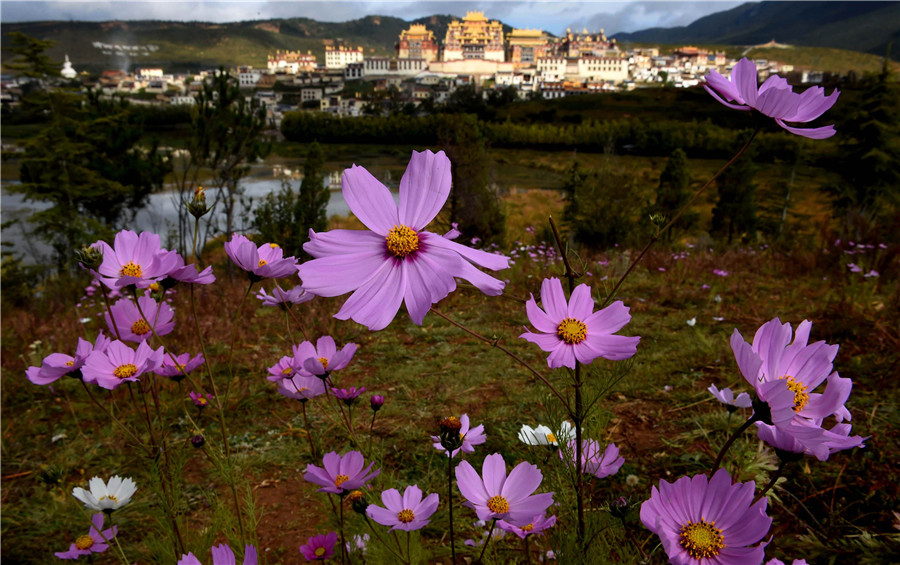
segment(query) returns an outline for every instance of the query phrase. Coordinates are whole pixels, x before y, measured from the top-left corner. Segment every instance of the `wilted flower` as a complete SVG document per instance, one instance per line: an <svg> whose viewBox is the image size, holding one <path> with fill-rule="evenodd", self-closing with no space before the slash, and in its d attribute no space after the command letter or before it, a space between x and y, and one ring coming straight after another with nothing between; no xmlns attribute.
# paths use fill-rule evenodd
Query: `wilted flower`
<svg viewBox="0 0 900 565"><path fill-rule="evenodd" d="M122 479L117 475L109 479L108 484L98 477L93 477L89 482L89 491L79 487L74 488L71 494L84 503L86 507L92 510L110 512L118 509L130 502L131 498L136 491L136 485L131 478Z"/></svg>
<svg viewBox="0 0 900 565"><path fill-rule="evenodd" d="M470 453L474 452L474 446L482 444L486 441L483 424L470 428L470 420L467 414L463 414L458 420L459 424L459 447L454 449L449 453L449 457L453 457L460 452L460 448L463 452ZM435 449L447 453L447 450L442 443L440 436L431 436Z"/></svg>
<svg viewBox="0 0 900 565"><path fill-rule="evenodd" d="M308 465L304 474L304 480L323 486L317 491L339 494L357 489L380 474L380 469L373 472L371 470L373 463L363 469L365 462L363 455L358 451L352 451L342 456L334 452L327 453L323 459L324 469L313 465Z"/></svg>
<svg viewBox="0 0 900 565"><path fill-rule="evenodd" d="M397 489L389 489L384 491L381 496L384 507L372 504L367 506L366 513L371 519L384 526L390 526L392 531L397 529L408 531L418 530L427 525L432 514L436 511L439 501L438 493L432 493L423 499L423 494L416 484L406 488L402 497Z"/></svg>
<svg viewBox="0 0 900 565"><path fill-rule="evenodd" d="M257 299L261 300L264 306L286 306L292 304L298 304L310 301L316 296L307 292L300 286L296 286L287 291L283 290L277 283L272 290L272 294L267 294L264 288L260 288L256 295Z"/></svg>
<svg viewBox="0 0 900 565"><path fill-rule="evenodd" d="M334 555L334 547L338 540L338 534L335 532L331 532L325 535L318 535L308 538L307 544L299 547L301 554L305 557L308 562L317 561L324 561L330 558Z"/></svg>
<svg viewBox="0 0 900 565"><path fill-rule="evenodd" d="M310 241L304 244L304 250L315 258L299 266L298 273L306 290L320 296L338 296L355 290L335 317L343 320L352 319L374 331L385 328L393 319L404 301L413 323L421 324L431 305L440 301L456 288L455 277L465 279L489 295L500 295L504 283L476 269L473 264L492 270L508 268L508 257L471 249L424 229L437 215L450 193L451 181L451 163L444 153L413 152L409 165L400 182L399 208L386 187L362 167L354 166L345 170L342 178L343 194L352 212L370 231L333 230L325 233L310 232Z"/></svg>
<svg viewBox="0 0 900 565"><path fill-rule="evenodd" d="M576 361L588 364L598 357L614 360L628 359L635 354L640 337L612 335L630 321L629 309L619 300L600 311L593 312L594 303L589 287L584 284L577 286L567 304L560 280L554 277L543 281L541 291L542 310L537 304L533 296L526 303L526 311L529 320L539 333L525 332L519 336L537 345L544 351L549 352L548 361L549 368L568 367L574 369Z"/></svg>
<svg viewBox="0 0 900 565"><path fill-rule="evenodd" d="M212 561L212 565L236 565L236 560L233 550L225 543L220 545L211 547ZM252 544L245 547L243 565L257 565L258 561L257 549ZM177 565L203 565L193 553L188 553L179 560Z"/></svg>
<svg viewBox="0 0 900 565"><path fill-rule="evenodd" d="M462 495L466 500L465 505L474 509L481 520L502 519L513 525L522 526L531 523L535 516L544 513L553 502L553 493L531 494L539 487L543 477L541 472L536 466L526 462L519 463L507 476L505 462L501 454L496 453L487 456L483 463L481 477L467 461L462 461L456 468L457 485Z"/></svg>
<svg viewBox="0 0 900 565"><path fill-rule="evenodd" d="M248 273L252 280L260 280L264 278L282 278L294 274L297 267L297 260L293 257L284 257L282 248L274 243L267 243L257 246L243 235L235 233L230 241L225 243L225 251L232 261Z"/></svg>
<svg viewBox="0 0 900 565"><path fill-rule="evenodd" d="M651 497L641 505L640 518L645 527L658 535L671 563L686 565L743 565L763 562L765 542L754 545L768 533L772 520L766 514L767 499L763 498L752 504L756 484L752 481L734 484L726 469L719 469L709 482L705 475L681 478L671 484L664 480L652 488Z"/></svg>
<svg viewBox="0 0 900 565"><path fill-rule="evenodd" d="M730 81L713 69L706 77L707 84L703 86L716 100L730 108L741 110L756 110L765 115L774 119L777 124L791 133L814 139L823 139L833 136L835 132L834 125L816 128L798 128L789 126L784 122L805 123L818 118L834 105L840 93L836 88L827 98L822 87L815 86L809 88L801 94L794 93L792 88L785 79L777 75L770 76L763 85L757 88L757 72L755 62L743 57L733 68ZM732 104L724 100L736 102Z"/></svg>
<svg viewBox="0 0 900 565"><path fill-rule="evenodd" d="M88 534L78 537L75 542L70 545L68 551L53 553L57 558L64 559L77 559L81 556L104 552L109 546L108 542L114 538L117 534L117 526L103 531L103 527L105 516L101 511L92 516L91 520L92 524Z"/></svg>

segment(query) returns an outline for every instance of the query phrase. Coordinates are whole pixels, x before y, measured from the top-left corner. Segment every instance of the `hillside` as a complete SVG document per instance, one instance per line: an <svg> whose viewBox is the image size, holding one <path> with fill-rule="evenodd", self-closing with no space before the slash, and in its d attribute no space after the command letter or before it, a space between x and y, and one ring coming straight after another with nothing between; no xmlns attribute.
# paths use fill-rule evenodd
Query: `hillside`
<svg viewBox="0 0 900 565"><path fill-rule="evenodd" d="M367 55L392 55L400 32L412 23L422 23L434 31L437 38L443 38L448 24L454 17L446 15L436 15L409 22L398 18L382 16L371 16L346 22L321 22L306 18L279 19L218 24L200 22L140 21L83 22L55 21L11 23L0 26L4 61L8 58L9 32L18 31L39 38L57 42L48 54L61 61L67 53L77 70L98 71L113 68L130 69L141 66L161 66L173 71L197 70L221 65L232 66L241 65L266 66L266 55L276 49L311 51L324 62L325 46L332 42L353 46L364 46ZM107 54L96 43L137 47L131 56Z"/></svg>
<svg viewBox="0 0 900 565"><path fill-rule="evenodd" d="M711 43L733 45L760 45L774 40L779 43L803 46L829 47L864 52L883 56L890 42L900 39L900 2L854 2L792 1L778 2L747 3L732 9L705 16L686 26L670 28L653 28L631 33L620 33L613 36L621 42L664 43L668 44L689 43ZM892 58L900 61L900 49L893 49Z"/></svg>

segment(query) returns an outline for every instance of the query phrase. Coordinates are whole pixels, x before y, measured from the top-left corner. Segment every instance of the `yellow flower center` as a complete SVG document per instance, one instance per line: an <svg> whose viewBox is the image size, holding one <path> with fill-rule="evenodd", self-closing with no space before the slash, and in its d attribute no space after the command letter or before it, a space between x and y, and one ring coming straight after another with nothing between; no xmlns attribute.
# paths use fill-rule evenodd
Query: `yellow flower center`
<svg viewBox="0 0 900 565"><path fill-rule="evenodd" d="M350 477L346 475L342 474L340 474L335 477L335 486L340 487L344 482L348 481Z"/></svg>
<svg viewBox="0 0 900 565"><path fill-rule="evenodd" d="M290 367L286 367L280 372L283 374L289 374L294 370Z"/></svg>
<svg viewBox="0 0 900 565"><path fill-rule="evenodd" d="M583 342L586 336L586 324L578 320L568 317L559 322L557 333L558 337L568 344L577 344Z"/></svg>
<svg viewBox="0 0 900 565"><path fill-rule="evenodd" d="M279 247L279 245L275 243L269 243L270 248L272 248L274 249Z"/></svg>
<svg viewBox="0 0 900 565"><path fill-rule="evenodd" d="M155 283L151 283L148 287L152 292L156 292L160 290L160 286L158 283L154 282Z"/></svg>
<svg viewBox="0 0 900 565"><path fill-rule="evenodd" d="M534 528L533 524L529 524L527 525L522 527L521 529L522 531L529 532L533 530Z"/></svg>
<svg viewBox="0 0 900 565"><path fill-rule="evenodd" d="M787 380L787 385L790 390L794 392L794 411L798 413L804 409L809 400L809 394L806 392L807 388L802 382L797 381L791 376L783 376L778 379Z"/></svg>
<svg viewBox="0 0 900 565"><path fill-rule="evenodd" d="M118 504L118 501L116 496L110 494L103 496L97 501L101 502L106 499L110 500L117 504Z"/></svg>
<svg viewBox="0 0 900 565"><path fill-rule="evenodd" d="M398 513L397 517L400 522L404 523L408 523L412 522L415 518L413 511L408 509L403 509Z"/></svg>
<svg viewBox="0 0 900 565"><path fill-rule="evenodd" d="M258 267L262 267L266 265L267 265L267 261L263 259L260 259L258 263Z"/></svg>
<svg viewBox="0 0 900 565"><path fill-rule="evenodd" d="M406 226L402 225L395 225L388 233L386 237L386 243L388 251L397 258L404 258L417 250L419 246L419 238L418 233Z"/></svg>
<svg viewBox="0 0 900 565"><path fill-rule="evenodd" d="M122 266L120 272L120 276L141 277L142 275L142 269L140 265L136 264L132 261L130 261Z"/></svg>
<svg viewBox="0 0 900 565"><path fill-rule="evenodd" d="M74 361L67 361L65 364L65 365L70 367L74 365Z"/></svg>
<svg viewBox="0 0 900 565"><path fill-rule="evenodd" d="M137 372L137 367L133 364L124 364L117 367L116 368L113 373L117 378L123 379L128 378L134 376Z"/></svg>
<svg viewBox="0 0 900 565"><path fill-rule="evenodd" d="M354 490L346 497L349 502L352 503L363 498L364 498L364 493L358 490Z"/></svg>
<svg viewBox="0 0 900 565"><path fill-rule="evenodd" d="M80 550L86 550L90 548L94 543L93 538L89 535L83 535L76 539L75 544L76 548Z"/></svg>
<svg viewBox="0 0 900 565"><path fill-rule="evenodd" d="M719 554L719 550L725 547L724 540L721 531L715 527L715 522L707 522L701 519L698 523L689 522L681 527L680 545L695 559L708 558L714 557Z"/></svg>
<svg viewBox="0 0 900 565"><path fill-rule="evenodd" d="M325 554L326 551L324 547L319 547L315 549L314 553L316 557L320 557Z"/></svg>
<svg viewBox="0 0 900 565"><path fill-rule="evenodd" d="M327 370L328 366L328 359L324 357L320 357L322 358L318 358L318 362L319 360L323 367L323 368Z"/></svg>
<svg viewBox="0 0 900 565"><path fill-rule="evenodd" d="M204 406L208 404L208 402L207 398L203 397L199 397L201 398L198 398L198 403L202 406Z"/></svg>
<svg viewBox="0 0 900 565"><path fill-rule="evenodd" d="M546 435L547 441L551 443L555 443L558 441L553 433L547 433Z"/></svg>
<svg viewBox="0 0 900 565"><path fill-rule="evenodd" d="M509 511L509 505L507 499L504 497L499 495L495 495L488 500L487 505L488 509L492 512L497 514L501 514L505 513Z"/></svg>
<svg viewBox="0 0 900 565"><path fill-rule="evenodd" d="M151 329L149 325L141 318L133 323L131 329L133 333L140 336L148 333Z"/></svg>

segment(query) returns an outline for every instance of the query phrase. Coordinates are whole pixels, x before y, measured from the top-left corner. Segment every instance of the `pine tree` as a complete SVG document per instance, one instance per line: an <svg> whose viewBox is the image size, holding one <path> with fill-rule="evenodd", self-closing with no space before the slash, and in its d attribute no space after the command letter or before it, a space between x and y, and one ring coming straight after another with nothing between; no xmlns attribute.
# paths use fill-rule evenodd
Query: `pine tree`
<svg viewBox="0 0 900 565"><path fill-rule="evenodd" d="M655 205L651 208L651 213L659 214L665 217L668 222L688 201L691 195L688 189L691 180L687 164L687 157L683 149L677 148L671 154L663 171L660 176ZM679 219L662 237L667 241L671 241L675 232L690 229L697 223L698 213L686 211Z"/></svg>

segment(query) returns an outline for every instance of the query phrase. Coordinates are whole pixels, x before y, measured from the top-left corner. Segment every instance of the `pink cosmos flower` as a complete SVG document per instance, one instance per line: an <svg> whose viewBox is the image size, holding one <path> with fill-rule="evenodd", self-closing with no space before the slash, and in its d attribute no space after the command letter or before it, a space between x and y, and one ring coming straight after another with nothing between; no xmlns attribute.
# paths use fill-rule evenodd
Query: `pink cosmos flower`
<svg viewBox="0 0 900 565"><path fill-rule="evenodd" d="M759 328L754 337L752 345L745 342L739 331L735 329L731 338L731 345L741 372L747 381L754 387L759 398L768 404L772 420L765 423L784 426L796 416L819 420L834 415L839 422L851 417L844 405L851 391L852 381L832 372L834 359L840 346L827 344L823 341L807 344L812 323L804 320L798 327L792 343L793 330L790 324L782 324L777 317ZM827 386L822 394L812 392L819 386L827 381Z"/></svg>
<svg viewBox="0 0 900 565"><path fill-rule="evenodd" d="M496 525L503 530L510 532L523 539L528 536L533 535L539 535L555 525L556 521L556 516L552 516L548 517L544 514L535 515L530 523L522 526L518 526L511 524L504 520L499 520Z"/></svg>
<svg viewBox="0 0 900 565"><path fill-rule="evenodd" d="M307 302L315 298L315 295L307 292L300 286L296 286L288 291L283 290L280 286L276 284L273 289L271 295L266 293L266 291L261 287L256 295L257 299L261 300L264 306L285 306Z"/></svg>
<svg viewBox="0 0 900 565"><path fill-rule="evenodd" d="M850 436L851 425L844 423L835 425L829 430L823 428L821 423L797 416L786 425L780 427L755 421L758 437L772 447L783 452L814 456L821 461L827 460L829 456L838 451L860 447L864 447L865 438L858 436Z"/></svg>
<svg viewBox="0 0 900 565"><path fill-rule="evenodd" d="M349 405L356 401L356 400L362 393L366 391L365 387L351 387L347 388L331 388L329 391L332 395Z"/></svg>
<svg viewBox="0 0 900 565"><path fill-rule="evenodd" d="M26 371L26 375L29 381L38 385L49 385L63 376L81 370L88 356L95 351L104 352L110 341L101 331L94 345L79 337L78 344L74 357L61 353L52 353L44 358L40 367L29 367Z"/></svg>
<svg viewBox="0 0 900 565"><path fill-rule="evenodd" d="M189 397L193 404L199 408L203 408L209 405L209 403L213 398L211 394L202 395L202 393L198 393L194 391L189 391Z"/></svg>
<svg viewBox="0 0 900 565"><path fill-rule="evenodd" d="M429 523L429 519L438 507L439 497L437 493L432 493L423 499L423 494L417 485L411 485L406 488L402 497L397 489L390 489L383 491L381 497L384 507L371 504L366 508L366 513L371 519L384 526L390 526L392 530L414 531L422 528Z"/></svg>
<svg viewBox="0 0 900 565"><path fill-rule="evenodd" d="M212 565L236 565L236 560L235 555L232 549L225 543L220 545L211 547L212 561ZM252 545L245 545L243 565L257 565L258 561L257 549ZM192 553L183 554L177 565L202 565L199 559Z"/></svg>
<svg viewBox="0 0 900 565"><path fill-rule="evenodd" d="M295 358L290 356L284 356L275 364L267 369L269 375L267 379L273 382L277 382L283 379L288 379L299 373L296 365ZM310 376L311 374L306 371L301 366L299 370L303 375Z"/></svg>
<svg viewBox="0 0 900 565"><path fill-rule="evenodd" d="M608 444L602 452L598 441L590 439L582 439L582 464L583 472L601 479L616 473L624 463L624 458L620 456L618 447L613 444ZM559 457L573 467L576 461L576 442L573 440L567 443L567 449L559 451Z"/></svg>
<svg viewBox="0 0 900 565"><path fill-rule="evenodd" d="M174 363L170 355L164 355L160 366L154 372L161 376L172 378L179 381L192 371L203 364L205 359L202 354L198 354L192 358L189 352L174 357Z"/></svg>
<svg viewBox="0 0 900 565"><path fill-rule="evenodd" d="M730 408L750 408L752 404L752 400L747 392L742 392L735 398L732 390L726 387L720 390L714 385L710 385L707 390L720 402L726 405Z"/></svg>
<svg viewBox="0 0 900 565"><path fill-rule="evenodd" d="M154 282L158 282L165 278L178 264L179 255L173 251L169 251L161 247L160 235L149 232L143 232L139 235L129 230L123 230L116 234L113 247L102 241L95 243L103 252L103 260L97 270L101 281L110 288L120 288L134 284L139 288L146 288Z"/></svg>
<svg viewBox="0 0 900 565"><path fill-rule="evenodd" d="M352 319L374 331L384 328L393 320L403 301L414 323L421 324L431 305L440 301L456 288L455 277L465 279L487 294L494 296L501 294L504 283L476 269L474 265L493 270L508 268L508 257L471 249L424 229L435 218L449 195L451 184L451 163L444 153L414 152L400 183L399 206L395 204L390 191L366 170L357 166L345 170L342 179L343 195L351 210L370 231L334 230L320 234L310 231L310 241L304 244L304 250L315 258L300 265L298 272L305 290L321 296L337 296L354 291L335 317L343 320Z"/></svg>
<svg viewBox="0 0 900 565"><path fill-rule="evenodd" d="M719 469L709 482L705 475L681 478L671 484L664 480L660 481L659 488L653 486L650 499L641 504L640 518L644 526L659 536L670 563L678 565L745 565L762 563L766 541L756 545L768 532L773 520L766 515L767 500L763 498L753 504L755 482L733 484L726 469Z"/></svg>
<svg viewBox="0 0 900 565"><path fill-rule="evenodd" d="M109 546L108 542L114 538L117 534L117 526L103 531L103 526L105 517L102 511L93 515L91 520L92 525L87 534L77 538L75 542L70 545L68 551L53 553L57 558L64 559L77 559L81 556L96 553L101 553L107 550Z"/></svg>
<svg viewBox="0 0 900 565"><path fill-rule="evenodd" d="M191 284L210 284L215 282L216 278L212 271L212 267L208 266L199 273L195 264L186 265L184 260L180 255L176 255L174 265L169 272L167 276L176 281ZM165 286L174 286L174 283L170 285L164 283Z"/></svg>
<svg viewBox="0 0 900 565"><path fill-rule="evenodd" d="M470 420L467 414L463 414L459 419L461 426L459 433L462 440L462 446L452 451L448 456L452 458L461 451L468 453L474 453L474 445L479 445L485 443L486 437L483 424L470 428ZM446 450L442 445L438 436L431 436L434 448L446 454Z"/></svg>
<svg viewBox="0 0 900 565"><path fill-rule="evenodd" d="M107 325L111 333L119 336L121 340L140 343L153 337L153 332L160 336L169 334L174 328L174 310L165 302L158 303L151 296L143 295L138 298L138 305L129 298L123 298L117 301L110 309L112 318L109 311L104 314Z"/></svg>
<svg viewBox="0 0 900 565"><path fill-rule="evenodd" d="M233 262L249 273L252 279L259 280L263 278L282 278L294 274L297 267L297 260L293 257L283 257L283 250L276 243L264 243L258 247L243 235L235 233L230 241L225 243L226 252Z"/></svg>
<svg viewBox="0 0 900 565"><path fill-rule="evenodd" d="M334 555L334 547L338 540L338 534L335 532L331 532L325 535L318 535L308 538L307 544L299 547L299 549L302 555L306 558L307 562L318 561L324 561L330 558Z"/></svg>
<svg viewBox="0 0 900 565"><path fill-rule="evenodd" d="M347 343L339 352L332 336L322 336L317 340L315 348L310 341L305 341L293 348L294 354L294 367L298 370L302 368L310 374L324 376L347 366L358 347L355 343Z"/></svg>
<svg viewBox="0 0 900 565"><path fill-rule="evenodd" d="M278 393L286 397L302 401L309 400L325 393L325 384L323 380L314 376L295 375L291 378L280 379L277 383L277 389Z"/></svg>
<svg viewBox="0 0 900 565"><path fill-rule="evenodd" d="M533 295L526 304L526 310L529 320L539 333L525 332L519 336L537 345L544 351L549 352L548 363L550 368L568 367L574 369L576 361L588 364L599 357L611 360L622 360L632 357L635 353L640 337L612 335L631 320L629 309L619 300L601 310L593 312L594 303L589 286L585 284L577 286L567 304L560 280L554 277L543 281L541 289L541 301L544 309L538 307Z"/></svg>
<svg viewBox="0 0 900 565"><path fill-rule="evenodd" d="M153 371L162 363L163 352L162 346L153 351L145 340L139 344L137 350L133 350L121 341L116 340L111 342L105 351L100 352L94 351L86 360L82 370L84 381L88 383L94 383L104 388L112 390L127 381L137 381L142 374Z"/></svg>
<svg viewBox="0 0 900 565"><path fill-rule="evenodd" d="M332 451L323 457L324 469L313 465L308 465L304 474L304 479L324 487L317 491L339 494L343 492L355 490L380 474L380 469L370 473L373 463L363 469L365 461L363 455L358 451L352 451L342 456Z"/></svg>
<svg viewBox="0 0 900 565"><path fill-rule="evenodd" d="M830 96L825 96L823 87L814 86L809 88L801 94L795 93L785 79L777 75L770 76L758 89L756 64L746 58L742 58L734 67L729 80L713 69L706 77L707 84L703 86L716 100L730 108L741 110L755 110L769 117L774 118L777 124L791 133L814 139L824 139L832 136L836 133L833 125L816 128L798 128L789 126L784 122L805 123L818 118L834 105L840 93L836 88Z"/></svg>
<svg viewBox="0 0 900 565"><path fill-rule="evenodd" d="M531 494L539 487L543 477L541 472L536 466L526 462L520 462L507 476L505 462L501 454L496 453L487 456L483 463L481 477L467 461L462 461L456 468L457 485L462 495L466 500L464 505L474 509L481 520L502 519L513 525L522 526L530 524L536 515L543 514L553 502L553 493Z"/></svg>

